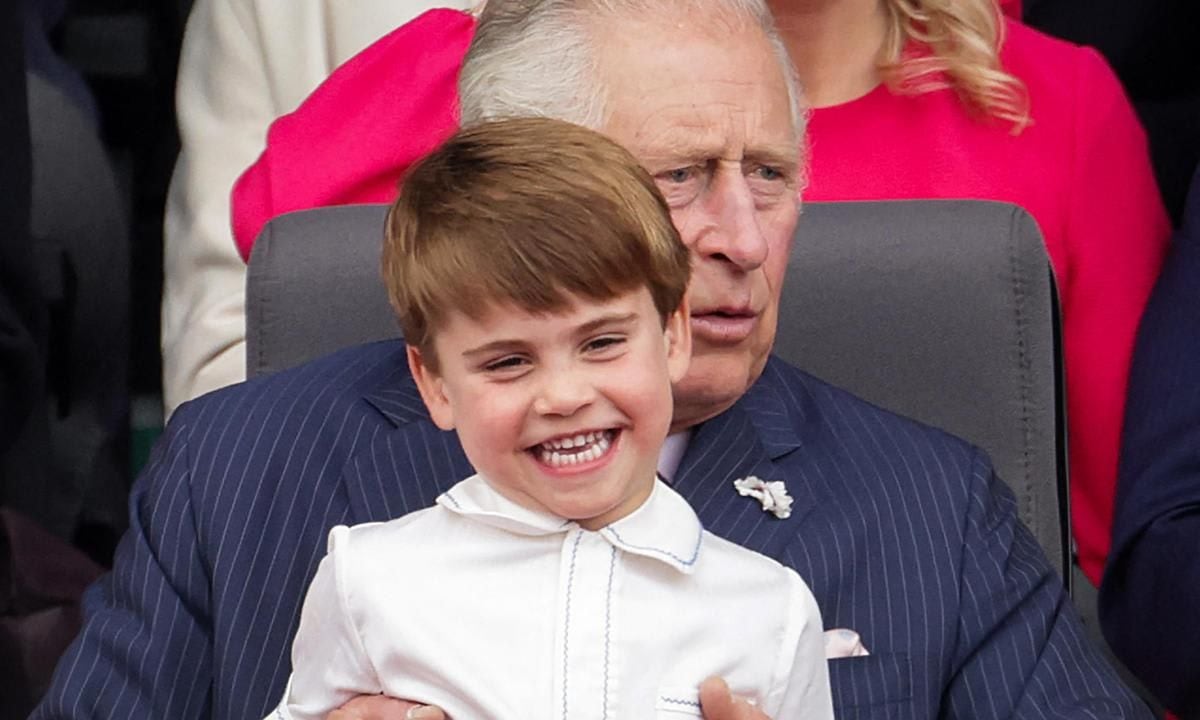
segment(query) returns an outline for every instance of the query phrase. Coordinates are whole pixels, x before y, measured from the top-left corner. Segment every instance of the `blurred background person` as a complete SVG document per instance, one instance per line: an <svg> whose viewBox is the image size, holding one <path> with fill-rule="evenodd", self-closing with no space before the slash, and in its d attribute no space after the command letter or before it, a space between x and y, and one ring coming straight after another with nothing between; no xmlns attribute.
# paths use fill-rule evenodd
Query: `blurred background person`
<svg viewBox="0 0 1200 720"><path fill-rule="evenodd" d="M176 91L176 110L181 146L168 194L164 233L164 280L162 310L163 395L168 413L181 402L245 378L244 317L245 266L236 255L229 225L229 193L234 180L262 149L267 127L275 118L293 110L334 68L381 36L431 6L468 7L475 0L298 0L282 3L259 0L195 0L183 39ZM419 72L419 68L397 67L396 72Z"/></svg>
<svg viewBox="0 0 1200 720"><path fill-rule="evenodd" d="M15 2L0 3L0 579L0 679L0 720L25 719L48 684L56 661L79 628L78 598L84 587L99 575L100 568L39 525L54 514L47 478L51 449L47 419L46 384L47 310L31 227L33 165L26 80L26 26L20 15L27 9Z"/></svg>
<svg viewBox="0 0 1200 720"><path fill-rule="evenodd" d="M45 311L35 265L30 226L32 167L26 88L21 9L16 3L6 2L0 10L0 156L0 256L0 459L5 456L37 405L44 386L44 356ZM7 484L19 480L6 471L4 499L9 495Z"/></svg>

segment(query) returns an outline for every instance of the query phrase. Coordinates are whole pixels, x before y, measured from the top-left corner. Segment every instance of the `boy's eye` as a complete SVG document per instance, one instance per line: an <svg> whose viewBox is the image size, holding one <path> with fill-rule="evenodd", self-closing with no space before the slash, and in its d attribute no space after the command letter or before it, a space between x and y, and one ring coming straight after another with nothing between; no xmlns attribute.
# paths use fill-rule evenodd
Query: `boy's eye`
<svg viewBox="0 0 1200 720"><path fill-rule="evenodd" d="M491 373L496 373L511 372L519 369L523 367L527 364L527 360L523 357L514 355L501 358L485 363L483 366L484 371Z"/></svg>
<svg viewBox="0 0 1200 720"><path fill-rule="evenodd" d="M624 336L614 335L606 335L589 340L585 345L585 351L595 354L601 354L614 351L624 344L626 339Z"/></svg>

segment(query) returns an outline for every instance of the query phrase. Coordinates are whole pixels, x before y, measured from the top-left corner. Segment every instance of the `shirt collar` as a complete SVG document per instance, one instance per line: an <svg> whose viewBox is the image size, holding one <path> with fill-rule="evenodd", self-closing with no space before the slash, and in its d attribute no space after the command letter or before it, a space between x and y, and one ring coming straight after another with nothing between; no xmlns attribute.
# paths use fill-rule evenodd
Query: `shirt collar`
<svg viewBox="0 0 1200 720"><path fill-rule="evenodd" d="M684 498L660 480L656 480L651 496L642 506L629 515L602 529L600 533L615 546L627 552L664 562L684 574L691 574L701 551L703 529L697 515Z"/></svg>
<svg viewBox="0 0 1200 720"><path fill-rule="evenodd" d="M663 482L656 480L650 496L643 505L629 515L600 530L599 534L616 547L626 552L662 562L685 574L691 574L700 552L703 529L697 516L687 501ZM519 535L540 536L566 532L579 527L575 522L519 505L492 488L480 475L476 474L458 483L439 497L437 502L450 511Z"/></svg>
<svg viewBox="0 0 1200 720"><path fill-rule="evenodd" d="M657 469L660 476L668 483L673 483L681 460L688 446L691 433L691 429L686 429L667 436L661 449L659 456Z"/></svg>

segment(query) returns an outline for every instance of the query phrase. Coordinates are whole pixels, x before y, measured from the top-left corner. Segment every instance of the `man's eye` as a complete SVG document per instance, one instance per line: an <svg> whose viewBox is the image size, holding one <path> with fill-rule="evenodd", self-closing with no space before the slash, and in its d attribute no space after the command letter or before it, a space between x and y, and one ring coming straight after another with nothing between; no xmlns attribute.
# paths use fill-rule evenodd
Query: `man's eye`
<svg viewBox="0 0 1200 720"><path fill-rule="evenodd" d="M758 177L764 180L773 181L785 179L782 171L777 168L769 166L760 166L755 170Z"/></svg>
<svg viewBox="0 0 1200 720"><path fill-rule="evenodd" d="M669 206L673 208L678 208L686 205L696 198L703 189L706 169L701 165L690 166L670 169L656 174L655 181Z"/></svg>
<svg viewBox="0 0 1200 720"><path fill-rule="evenodd" d="M664 178L670 182L678 184L686 182L694 177L696 172L694 167L686 167L682 168L675 168L664 173Z"/></svg>

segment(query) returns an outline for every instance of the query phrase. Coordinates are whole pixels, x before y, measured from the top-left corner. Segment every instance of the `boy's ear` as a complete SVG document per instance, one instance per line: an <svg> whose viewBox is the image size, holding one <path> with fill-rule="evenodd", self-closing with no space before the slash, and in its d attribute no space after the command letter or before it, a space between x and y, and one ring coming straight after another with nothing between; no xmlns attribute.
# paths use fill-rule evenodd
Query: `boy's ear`
<svg viewBox="0 0 1200 720"><path fill-rule="evenodd" d="M692 351L692 339L690 321L690 312L686 296L681 302L678 309L667 318L664 335L667 349L668 374L672 383L678 383L686 375L690 362Z"/></svg>
<svg viewBox="0 0 1200 720"><path fill-rule="evenodd" d="M455 428L452 406L445 392L444 384L441 376L426 364L419 349L409 344L407 348L407 358L410 370L423 400L433 421L440 429L449 431Z"/></svg>

